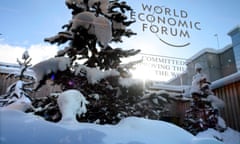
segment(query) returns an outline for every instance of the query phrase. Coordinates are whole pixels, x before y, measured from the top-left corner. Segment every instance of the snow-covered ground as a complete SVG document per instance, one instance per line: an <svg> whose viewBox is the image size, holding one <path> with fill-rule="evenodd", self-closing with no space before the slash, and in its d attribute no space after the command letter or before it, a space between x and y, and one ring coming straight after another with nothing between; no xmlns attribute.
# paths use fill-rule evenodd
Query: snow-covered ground
<svg viewBox="0 0 240 144"><path fill-rule="evenodd" d="M68 123L64 122L56 123L48 122L44 120L40 117L27 113L15 110L0 109L0 144L15 144L19 143L26 144L75 144L79 143L84 144L223 144L223 143L211 137L217 134L217 132L213 130L209 130L205 132L201 133L197 136L194 136L181 128L167 122L143 119L144 118L131 117L124 119L117 125L102 125L86 123L76 123L76 121ZM224 140L224 144L240 144L240 134L235 131L229 129L224 133L218 133L218 136Z"/></svg>
<svg viewBox="0 0 240 144"><path fill-rule="evenodd" d="M224 141L224 144L240 144L240 133L230 128L229 128L222 133L219 132L213 129L209 129L203 132L198 133L197 137L201 138L208 137L214 137L223 141Z"/></svg>

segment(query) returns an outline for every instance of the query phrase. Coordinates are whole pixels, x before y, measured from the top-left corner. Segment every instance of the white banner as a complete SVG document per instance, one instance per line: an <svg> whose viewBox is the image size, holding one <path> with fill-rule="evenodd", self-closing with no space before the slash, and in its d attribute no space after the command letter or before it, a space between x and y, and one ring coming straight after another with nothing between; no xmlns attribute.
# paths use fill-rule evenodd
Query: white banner
<svg viewBox="0 0 240 144"><path fill-rule="evenodd" d="M167 81L176 77L180 74L186 71L186 59L185 59L170 57L156 55L144 54L138 54L134 59L142 60L142 62L137 64L135 67L136 69L132 71L133 76L134 78L138 78L148 80Z"/></svg>

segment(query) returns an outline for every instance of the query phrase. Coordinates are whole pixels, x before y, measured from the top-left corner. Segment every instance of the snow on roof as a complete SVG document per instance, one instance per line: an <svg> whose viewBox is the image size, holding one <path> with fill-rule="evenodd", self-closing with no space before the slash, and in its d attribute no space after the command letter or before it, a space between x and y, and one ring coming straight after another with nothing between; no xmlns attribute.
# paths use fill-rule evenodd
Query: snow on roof
<svg viewBox="0 0 240 144"><path fill-rule="evenodd" d="M238 72L237 72L228 76L222 78L215 81L211 83L211 89L214 89L219 88L224 86L235 82L240 81L240 71ZM189 85L181 85L183 86L177 85L170 85L162 83L157 83L157 82L155 83L149 87L150 89L159 90L164 90L168 91L181 93L182 92L190 87Z"/></svg>
<svg viewBox="0 0 240 144"><path fill-rule="evenodd" d="M4 63L1 62L0 65L0 73L3 73L7 74L15 72L18 72L20 68L19 65L16 64Z"/></svg>
<svg viewBox="0 0 240 144"><path fill-rule="evenodd" d="M232 44L230 44L224 47L225 48L219 49L207 48L203 49L188 59L187 59L186 63L188 64L189 63L195 59L199 57L205 53L213 53L218 54L222 53L227 50L231 48L232 48Z"/></svg>
<svg viewBox="0 0 240 144"><path fill-rule="evenodd" d="M237 72L228 76L224 77L213 82L212 81L211 88L212 89L214 89L219 88L224 86L235 82L240 81L240 71L238 72ZM158 90L163 90L175 92L182 92L190 87L189 85L184 85L180 86L176 85L170 85L162 83L155 83L148 88Z"/></svg>
<svg viewBox="0 0 240 144"><path fill-rule="evenodd" d="M228 32L228 35L231 35L237 31L239 31L240 29L240 24L237 25L237 26L232 29Z"/></svg>
<svg viewBox="0 0 240 144"><path fill-rule="evenodd" d="M0 62L0 73L7 74L14 73L18 73L20 69L20 66L18 64L8 63ZM26 74L30 76L34 76L34 73L31 69L31 68L27 70L26 73Z"/></svg>
<svg viewBox="0 0 240 144"><path fill-rule="evenodd" d="M0 67L4 67L2 66L9 67L15 67L15 68L19 67L19 65L14 63L12 63L0 62ZM1 70L1 69L0 68L0 70Z"/></svg>
<svg viewBox="0 0 240 144"><path fill-rule="evenodd" d="M224 86L235 82L240 81L240 71L238 72L237 72L228 76L224 77L213 82L212 81L211 88L214 89L219 88Z"/></svg>
<svg viewBox="0 0 240 144"><path fill-rule="evenodd" d="M162 83L156 83L158 82L155 83L148 88L152 89L163 90L175 92L182 92L187 88L190 86L182 85L183 86L175 85L170 85Z"/></svg>

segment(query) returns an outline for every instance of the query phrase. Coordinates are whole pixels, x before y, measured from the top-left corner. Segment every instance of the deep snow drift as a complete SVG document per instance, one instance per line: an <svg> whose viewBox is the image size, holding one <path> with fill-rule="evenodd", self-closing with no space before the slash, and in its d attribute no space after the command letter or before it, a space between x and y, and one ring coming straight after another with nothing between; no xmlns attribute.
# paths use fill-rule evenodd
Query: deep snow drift
<svg viewBox="0 0 240 144"><path fill-rule="evenodd" d="M77 123L73 121L72 123L54 123L48 122L44 120L40 117L33 115L29 113L28 114L18 111L14 110L0 109L0 144L14 144L18 143L29 144L37 143L42 144L75 144L79 143L84 144L221 144L223 143L215 139L206 137L202 138L196 137L181 128L167 122L143 119L144 118L131 117L124 119L117 125L101 125L86 123Z"/></svg>

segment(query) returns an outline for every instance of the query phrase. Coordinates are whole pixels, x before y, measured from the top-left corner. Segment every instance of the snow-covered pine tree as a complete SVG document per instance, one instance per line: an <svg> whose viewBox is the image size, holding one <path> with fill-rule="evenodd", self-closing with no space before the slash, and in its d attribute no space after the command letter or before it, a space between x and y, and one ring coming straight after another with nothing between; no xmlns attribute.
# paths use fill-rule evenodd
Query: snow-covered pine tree
<svg viewBox="0 0 240 144"><path fill-rule="evenodd" d="M25 51L22 56L23 61L20 61L18 58L17 61L20 67L19 70L9 74L6 78L13 77L18 80L17 81L11 84L7 89L5 94L1 96L1 105L4 107L19 109L24 111L31 107L31 100L29 95L32 90L31 85L33 85L33 77L30 76L25 74L25 73L29 68L31 66L30 61L31 63L31 59L28 53L28 51Z"/></svg>
<svg viewBox="0 0 240 144"><path fill-rule="evenodd" d="M33 69L35 71L37 82L35 88L41 87L47 78L51 78L55 84L61 85L63 91L70 89L77 89L84 95L89 103L87 106L88 111L82 116L77 118L80 121L103 123L109 123L114 124L124 117L131 116L138 116L158 119L163 105L159 104L153 108L145 101L151 101L153 95L149 95L148 99L142 99L143 91L143 84L132 79L129 70L138 62L131 62L128 64L121 64L121 58L132 56L140 52L140 50L124 50L121 48L113 48L109 43L118 42L123 42L122 37L129 37L136 34L132 30L127 28L135 21L128 20L127 13L133 9L124 1L114 0L66 0L67 7L72 10L72 18L69 23L63 26L64 31L59 32L56 36L50 37L44 40L50 43L59 45L68 44L64 49L59 51L56 57L40 63L34 66ZM35 113L44 117L48 120L57 121L61 119L58 107L56 105L56 97L37 98L33 102L34 107L42 107ZM160 95L154 95L155 102L164 100Z"/></svg>
<svg viewBox="0 0 240 144"><path fill-rule="evenodd" d="M195 69L196 73L193 77L192 84L190 91L191 96L192 98L192 102L190 108L185 113L185 117L183 127L190 132L195 135L199 132L205 130L209 128L213 128L220 131L223 131L226 127L225 123L222 123L223 119L221 118L219 114L219 110L224 107L224 102L220 99L214 95L210 88L211 83L208 80L207 76L203 73L202 72L202 67L198 62L195 66Z"/></svg>

